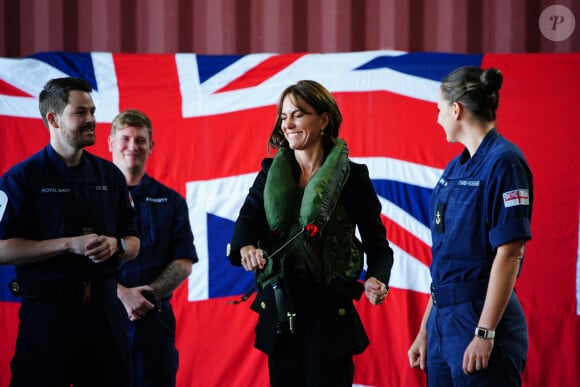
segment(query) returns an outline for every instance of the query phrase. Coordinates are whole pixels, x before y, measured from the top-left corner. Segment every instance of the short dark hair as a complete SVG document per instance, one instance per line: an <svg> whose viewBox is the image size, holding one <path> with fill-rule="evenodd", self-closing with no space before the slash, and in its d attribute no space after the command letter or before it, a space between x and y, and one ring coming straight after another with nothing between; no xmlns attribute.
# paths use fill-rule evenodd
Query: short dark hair
<svg viewBox="0 0 580 387"><path fill-rule="evenodd" d="M303 102L308 104L313 107L318 114L328 113L329 120L328 125L324 130L323 143L326 154L331 149L339 135L339 129L342 122L342 115L334 98L328 90L318 82L311 80L302 80L288 87L281 94L277 107L277 114L274 126L268 142L268 150L275 150L281 147L287 147L289 146L281 127L281 119L282 107L284 100L287 96L291 96L298 107L302 110L300 103Z"/></svg>
<svg viewBox="0 0 580 387"><path fill-rule="evenodd" d="M491 68L484 70L478 67L472 66L464 66L453 71L443 79L440 89L442 97L451 104L458 101L476 117L488 121L495 121L496 117L496 112L499 105L499 91L503 82L503 76L499 69Z"/></svg>
<svg viewBox="0 0 580 387"><path fill-rule="evenodd" d="M58 114L62 114L68 102L69 91L74 90L84 91L89 93L92 92L92 87L89 82L81 78L67 77L63 78L57 78L49 80L44 86L39 96L39 110L44 123L48 127L46 116L48 112L52 111Z"/></svg>

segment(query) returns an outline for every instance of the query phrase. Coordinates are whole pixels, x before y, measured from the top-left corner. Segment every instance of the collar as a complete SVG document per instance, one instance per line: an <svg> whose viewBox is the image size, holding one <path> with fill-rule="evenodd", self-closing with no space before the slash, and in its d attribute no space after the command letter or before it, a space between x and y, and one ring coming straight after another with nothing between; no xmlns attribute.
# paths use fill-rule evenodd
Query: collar
<svg viewBox="0 0 580 387"><path fill-rule="evenodd" d="M129 190L131 194L135 196L138 195L143 195L147 193L152 183L152 179L145 173L142 178L140 182L137 186L130 187Z"/></svg>
<svg viewBox="0 0 580 387"><path fill-rule="evenodd" d="M74 173L82 168L85 163L85 160L87 156L87 152L83 150L78 165L71 167L67 166L61 156L57 152L50 143L46 147L46 154L51 164L55 167L62 173L65 175L69 175L70 173Z"/></svg>
<svg viewBox="0 0 580 387"><path fill-rule="evenodd" d="M472 163L481 159L485 157L489 151L496 139L500 136L495 127L486 134L478 148L473 156L470 155L467 149L462 152L461 159L462 164L471 161Z"/></svg>
<svg viewBox="0 0 580 387"><path fill-rule="evenodd" d="M295 212L298 207L299 224L301 228L315 224L317 229L322 229L332 214L341 192L349 174L348 149L343 139L337 139L336 143L320 167L307 184L303 191L299 188L294 179L287 177L292 176L292 171L294 159L293 151L286 148L280 148L273 161L268 172L264 189L264 206L270 229L277 232L286 232L296 223Z"/></svg>

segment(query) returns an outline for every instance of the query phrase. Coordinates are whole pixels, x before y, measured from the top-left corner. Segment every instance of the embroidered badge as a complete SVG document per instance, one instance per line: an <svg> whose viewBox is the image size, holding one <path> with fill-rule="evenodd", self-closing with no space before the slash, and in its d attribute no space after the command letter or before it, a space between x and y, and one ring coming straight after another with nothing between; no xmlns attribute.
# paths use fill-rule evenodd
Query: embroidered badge
<svg viewBox="0 0 580 387"><path fill-rule="evenodd" d="M503 193L503 197L504 207L508 208L511 207L521 205L530 205L529 198L529 189L518 189Z"/></svg>
<svg viewBox="0 0 580 387"><path fill-rule="evenodd" d="M445 233L444 220L445 204L443 203L438 203L436 208L435 217L435 231L439 233Z"/></svg>
<svg viewBox="0 0 580 387"><path fill-rule="evenodd" d="M8 202L8 198L5 192L4 191L0 191L0 222L2 219Z"/></svg>

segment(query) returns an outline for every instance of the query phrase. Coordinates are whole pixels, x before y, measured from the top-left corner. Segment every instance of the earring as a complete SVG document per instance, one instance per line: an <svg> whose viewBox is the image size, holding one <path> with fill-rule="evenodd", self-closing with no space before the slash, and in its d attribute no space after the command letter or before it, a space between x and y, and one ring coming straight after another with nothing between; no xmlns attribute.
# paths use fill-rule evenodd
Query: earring
<svg viewBox="0 0 580 387"><path fill-rule="evenodd" d="M324 127L322 128L321 129L320 135L323 136L325 134L324 130L326 129Z"/></svg>

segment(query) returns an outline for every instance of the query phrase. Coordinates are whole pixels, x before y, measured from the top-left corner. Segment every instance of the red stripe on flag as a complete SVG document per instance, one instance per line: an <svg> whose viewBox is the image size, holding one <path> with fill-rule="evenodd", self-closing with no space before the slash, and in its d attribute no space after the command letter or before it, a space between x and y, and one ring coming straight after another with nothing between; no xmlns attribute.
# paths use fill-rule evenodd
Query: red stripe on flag
<svg viewBox="0 0 580 387"><path fill-rule="evenodd" d="M296 54L277 55L267 59L257 66L248 71L243 75L217 91L218 93L222 92L235 90L257 86L266 80L277 74L304 55L306 53L298 53Z"/></svg>
<svg viewBox="0 0 580 387"><path fill-rule="evenodd" d="M345 139L349 147L351 157L388 157L416 163L437 168L444 168L451 159L461 151L461 147L457 144L451 144L447 143L443 129L437 124L437 108L436 103L412 98L385 91L373 92L348 92L332 93L335 97L343 115L343 123L339 135Z"/></svg>
<svg viewBox="0 0 580 387"><path fill-rule="evenodd" d="M382 216L381 217L387 229L387 239L398 246L404 247L405 251L412 256L424 264L430 266L432 260L431 247L426 244L398 224Z"/></svg>
<svg viewBox="0 0 580 387"><path fill-rule="evenodd" d="M114 54L114 60L119 92L119 107L120 111L127 109L138 109L143 111L154 121L166 124L159 130L172 130L171 126L164 123L166 118L181 118L181 99L180 88L174 54L143 55L125 54ZM155 122L153 124L155 130Z"/></svg>
<svg viewBox="0 0 580 387"><path fill-rule="evenodd" d="M369 347L361 354L354 356L355 370L354 384L372 387L394 386L417 387L426 385L425 373L419 369L414 369L409 366L407 352L418 331L422 316L429 298L428 294L396 288L391 288L388 296L382 305L372 305L364 295L355 304L360 316L370 341Z"/></svg>
<svg viewBox="0 0 580 387"><path fill-rule="evenodd" d="M3 140L4 145L0 152L0 175L4 174L10 168L38 151L48 144L49 140L49 131L44 125L40 117L40 112L37 119L8 116L0 116L0 136Z"/></svg>
<svg viewBox="0 0 580 387"><path fill-rule="evenodd" d="M0 386L8 386L11 374L9 367L10 362L14 353L19 321L18 314L20 307L20 303L12 302L0 302L0 332L3 332L0 336Z"/></svg>
<svg viewBox="0 0 580 387"><path fill-rule="evenodd" d="M0 80L0 95L12 96L23 97L33 97L33 96L7 83L2 80Z"/></svg>
<svg viewBox="0 0 580 387"><path fill-rule="evenodd" d="M204 301L192 302L187 301L187 287L184 283L174 294L172 301L175 314L178 318L176 329L176 345L179 352L180 365L177 377L177 387L205 386L252 387L269 387L266 355L253 347L255 336L254 330L259 316L249 308L254 296L245 303L234 305L226 303L238 297L216 298Z"/></svg>

